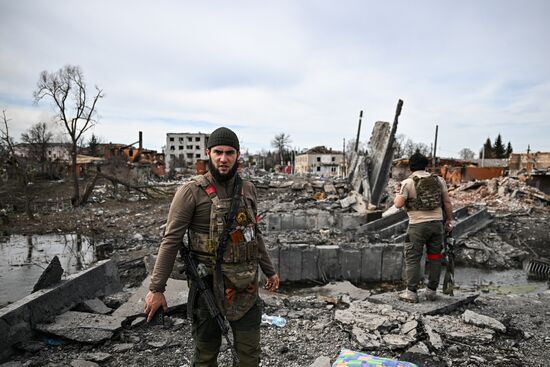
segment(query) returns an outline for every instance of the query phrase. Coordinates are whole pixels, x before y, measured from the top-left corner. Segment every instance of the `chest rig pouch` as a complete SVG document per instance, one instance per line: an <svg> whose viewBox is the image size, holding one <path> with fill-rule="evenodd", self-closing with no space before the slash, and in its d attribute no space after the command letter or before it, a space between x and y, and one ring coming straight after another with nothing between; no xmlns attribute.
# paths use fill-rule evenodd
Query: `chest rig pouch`
<svg viewBox="0 0 550 367"><path fill-rule="evenodd" d="M240 319L255 303L258 297L258 247L256 237L256 224L254 212L248 203L241 188L238 206L232 223L225 223L226 214L230 211L232 198L220 199L217 195L214 185L204 176L197 176L192 179L204 192L209 197L211 204L209 234L189 231L191 252L197 261L205 265L209 274L213 275L213 292L220 311L231 321ZM230 227L230 231L221 258L216 258L219 251L220 238L226 225ZM221 271L216 271L216 261L220 261Z"/></svg>

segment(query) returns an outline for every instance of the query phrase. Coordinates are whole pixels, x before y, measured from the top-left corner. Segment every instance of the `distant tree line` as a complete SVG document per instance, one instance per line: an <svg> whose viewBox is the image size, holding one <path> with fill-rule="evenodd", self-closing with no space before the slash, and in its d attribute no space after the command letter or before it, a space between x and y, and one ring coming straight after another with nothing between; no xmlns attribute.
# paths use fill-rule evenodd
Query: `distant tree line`
<svg viewBox="0 0 550 367"><path fill-rule="evenodd" d="M512 147L511 142L508 142L506 146L503 143L502 138L500 132L495 139L494 143L491 143L491 139L487 138L486 142L484 144L479 153L479 158L483 158L489 159L494 158L498 159L509 158L513 151Z"/></svg>

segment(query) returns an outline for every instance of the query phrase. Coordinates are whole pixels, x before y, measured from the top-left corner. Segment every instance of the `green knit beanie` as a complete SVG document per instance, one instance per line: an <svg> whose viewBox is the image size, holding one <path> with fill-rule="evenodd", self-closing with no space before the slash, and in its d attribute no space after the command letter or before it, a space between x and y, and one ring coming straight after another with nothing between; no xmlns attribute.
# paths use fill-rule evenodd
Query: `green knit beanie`
<svg viewBox="0 0 550 367"><path fill-rule="evenodd" d="M224 145L234 147L238 152L240 149L239 140L236 134L231 130L225 127L220 127L212 132L209 137L208 141L207 148L210 149L215 146Z"/></svg>

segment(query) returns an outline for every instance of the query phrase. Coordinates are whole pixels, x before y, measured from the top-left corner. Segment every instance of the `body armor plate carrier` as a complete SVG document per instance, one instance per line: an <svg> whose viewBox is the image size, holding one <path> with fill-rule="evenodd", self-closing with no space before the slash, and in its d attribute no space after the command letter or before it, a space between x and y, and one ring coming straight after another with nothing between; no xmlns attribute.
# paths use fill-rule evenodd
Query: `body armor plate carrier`
<svg viewBox="0 0 550 367"><path fill-rule="evenodd" d="M442 206L442 188L438 176L432 174L426 177L411 176L415 184L416 195L416 199L409 199L407 203L407 210L417 210L424 211L436 209Z"/></svg>
<svg viewBox="0 0 550 367"><path fill-rule="evenodd" d="M258 247L256 237L257 229L254 212L247 203L242 191L239 208L235 216L235 228L230 234L223 256L221 266L223 279L217 279L215 268L218 239L224 228L224 216L230 210L231 198L221 199L217 196L214 186L205 176L199 175L192 179L209 197L212 203L211 209L209 233L202 233L189 230L191 253L197 262L205 265L209 274L213 275L213 292L220 311L231 321L240 319L255 303L258 297Z"/></svg>

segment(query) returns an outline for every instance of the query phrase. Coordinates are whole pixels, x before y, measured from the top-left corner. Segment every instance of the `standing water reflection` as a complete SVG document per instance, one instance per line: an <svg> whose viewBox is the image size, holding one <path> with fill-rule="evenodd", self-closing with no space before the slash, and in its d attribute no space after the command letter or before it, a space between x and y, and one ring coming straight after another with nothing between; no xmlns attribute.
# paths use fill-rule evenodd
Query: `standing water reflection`
<svg viewBox="0 0 550 367"><path fill-rule="evenodd" d="M78 272L95 261L93 241L79 234L67 234L51 235L37 235L29 236L15 235L0 238L0 307L4 306L9 302L13 302L22 298L31 293L33 287L36 282L53 257L57 255L64 270L64 276Z"/></svg>

